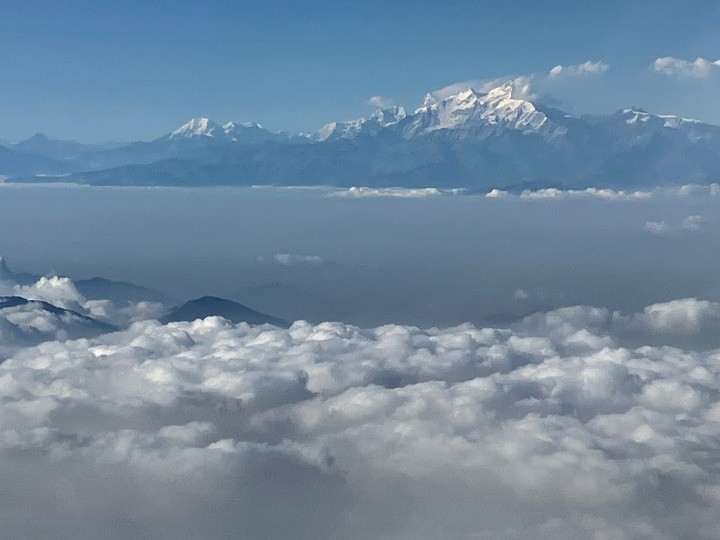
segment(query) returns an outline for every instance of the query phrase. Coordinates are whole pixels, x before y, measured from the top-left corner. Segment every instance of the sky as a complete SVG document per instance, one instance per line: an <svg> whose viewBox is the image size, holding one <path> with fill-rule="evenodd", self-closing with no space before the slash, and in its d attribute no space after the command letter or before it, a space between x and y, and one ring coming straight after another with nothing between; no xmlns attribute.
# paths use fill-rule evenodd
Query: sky
<svg viewBox="0 0 720 540"><path fill-rule="evenodd" d="M551 1L479 2L475 1L390 3L371 0L360 2L305 1L289 2L108 2L32 0L3 4L0 38L0 139L13 142L42 131L52 137L92 142L154 139L194 116L206 115L216 120L256 121L273 130L314 131L326 122L354 118L371 113L374 103L394 103L415 109L425 93L459 81L482 81L502 77L533 74L539 97L576 113L610 112L627 105L637 105L658 113L671 112L720 124L720 70L713 62L720 57L720 3L716 1L612 1L600 2ZM565 69L557 76L547 77L554 66L578 66L590 61L602 69ZM658 68L653 62L667 56L676 59ZM699 65L683 63L703 59Z"/></svg>

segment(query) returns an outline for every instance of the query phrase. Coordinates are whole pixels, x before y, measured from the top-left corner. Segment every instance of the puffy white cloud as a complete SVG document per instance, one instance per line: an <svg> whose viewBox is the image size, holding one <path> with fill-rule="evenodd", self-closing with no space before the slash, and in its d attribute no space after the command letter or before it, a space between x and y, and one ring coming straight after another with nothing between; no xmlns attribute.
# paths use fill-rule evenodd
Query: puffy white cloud
<svg viewBox="0 0 720 540"><path fill-rule="evenodd" d="M645 224L645 230L650 233L655 234L665 234L670 230L670 226L664 221L647 221Z"/></svg>
<svg viewBox="0 0 720 540"><path fill-rule="evenodd" d="M394 101L390 98L378 95L375 95L368 98L367 103L372 106L376 108L383 109L391 107L394 105Z"/></svg>
<svg viewBox="0 0 720 540"><path fill-rule="evenodd" d="M485 196L487 198L502 198L510 196L509 192L505 190L501 190L497 188L493 188L493 189L486 193Z"/></svg>
<svg viewBox="0 0 720 540"><path fill-rule="evenodd" d="M705 195L712 197L720 196L720 184L714 183L705 185L699 184L689 184L683 185L673 191L677 194L684 197L690 196Z"/></svg>
<svg viewBox="0 0 720 540"><path fill-rule="evenodd" d="M668 76L686 77L700 79L706 78L714 72L720 72L720 59L714 61L699 57L694 60L687 60L668 56L657 58L652 65L652 69L656 72Z"/></svg>
<svg viewBox="0 0 720 540"><path fill-rule="evenodd" d="M427 330L394 324L368 329L337 323L295 323L289 328L234 326L219 317L186 323L136 322L124 331L76 341L53 341L24 349L0 365L0 536L173 537L422 538L637 538L718 537L720 527L715 510L720 494L720 474L713 458L720 450L720 349L720 305L694 298L653 305L634 315L581 305L533 315L508 328L481 328L471 325Z"/></svg>
<svg viewBox="0 0 720 540"><path fill-rule="evenodd" d="M526 300L530 297L529 293L522 289L516 289L514 293L513 298L516 300Z"/></svg>
<svg viewBox="0 0 720 540"><path fill-rule="evenodd" d="M322 257L315 255L300 255L285 253L277 253L269 259L273 263L284 266L290 266L298 264L308 264L315 265L322 264L324 261ZM266 260L265 256L258 256L257 260L260 262L265 262Z"/></svg>
<svg viewBox="0 0 720 540"><path fill-rule="evenodd" d="M689 231L695 231L700 229L700 227L704 220L702 216L698 215L690 215L683 219L680 225L681 229Z"/></svg>
<svg viewBox="0 0 720 540"><path fill-rule="evenodd" d="M608 64L601 61L591 61L589 60L580 64L568 65L567 66L559 65L554 66L548 73L548 77L552 79L564 76L570 76L574 77L592 75L598 75L606 72L611 68Z"/></svg>
<svg viewBox="0 0 720 540"><path fill-rule="evenodd" d="M70 279L66 277L53 276L51 277L41 277L35 284L24 286L19 285L15 287L13 293L18 296L28 299L45 301L62 308L82 311L82 303L86 301L76 288Z"/></svg>
<svg viewBox="0 0 720 540"><path fill-rule="evenodd" d="M663 235L680 232L694 232L700 230L701 226L706 220L700 215L693 214L686 217L677 225L671 225L664 221L647 221L645 224L645 230L650 233L659 235Z"/></svg>

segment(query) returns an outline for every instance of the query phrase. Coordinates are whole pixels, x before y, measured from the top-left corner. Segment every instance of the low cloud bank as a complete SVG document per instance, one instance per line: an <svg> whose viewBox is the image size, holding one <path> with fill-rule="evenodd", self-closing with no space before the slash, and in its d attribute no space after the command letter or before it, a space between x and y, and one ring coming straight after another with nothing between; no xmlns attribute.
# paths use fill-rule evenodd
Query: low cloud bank
<svg viewBox="0 0 720 540"><path fill-rule="evenodd" d="M555 188L544 188L536 190L524 190L518 194L514 194L510 192L498 189L493 189L484 195L487 198L501 198L516 197L523 200L557 200L572 199L593 198L613 201L626 200L642 200L652 198L652 192L644 191L631 191L615 190L607 188L597 188L591 187L581 190L566 190Z"/></svg>
<svg viewBox="0 0 720 540"><path fill-rule="evenodd" d="M460 194L465 190L459 189L442 189L433 187L421 188L410 188L392 187L384 188L356 187L354 186L347 189L335 190L328 195L332 197L351 198L367 198L384 197L407 198L424 198L450 194L453 195Z"/></svg>
<svg viewBox="0 0 720 540"><path fill-rule="evenodd" d="M719 534L720 472L715 461L720 447L720 304L693 298L653 305L634 315L581 305L533 315L508 328L479 328L471 325L429 330L393 325L364 329L339 323L296 323L290 328L235 326L218 317L187 323L136 322L124 331L73 341L49 341L19 351L0 366L0 537L73 537L414 538L717 538Z"/></svg>

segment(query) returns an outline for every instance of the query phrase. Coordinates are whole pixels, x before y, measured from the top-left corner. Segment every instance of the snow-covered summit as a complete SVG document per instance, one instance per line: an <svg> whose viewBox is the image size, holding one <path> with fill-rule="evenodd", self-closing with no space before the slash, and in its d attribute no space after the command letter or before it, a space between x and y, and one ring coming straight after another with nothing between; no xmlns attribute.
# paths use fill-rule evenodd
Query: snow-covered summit
<svg viewBox="0 0 720 540"><path fill-rule="evenodd" d="M371 119L378 123L380 126L385 127L396 124L405 118L407 115L405 108L400 106L395 106L387 108L378 109L371 115Z"/></svg>
<svg viewBox="0 0 720 540"><path fill-rule="evenodd" d="M244 141L250 138L267 138L270 134L264 127L259 124L252 122L238 123L230 121L223 124L222 129L224 134L228 140L233 142Z"/></svg>
<svg viewBox="0 0 720 540"><path fill-rule="evenodd" d="M356 120L339 122L332 122L324 125L316 132L315 137L320 142L331 140L347 138L352 138L361 132L363 126L367 120L364 117Z"/></svg>
<svg viewBox="0 0 720 540"><path fill-rule="evenodd" d="M195 117L170 133L168 137L170 139L183 139L198 137L213 137L217 134L222 132L221 126L206 117Z"/></svg>
<svg viewBox="0 0 720 540"><path fill-rule="evenodd" d="M316 134L316 140L321 141L353 138L361 134L372 135L388 130L394 132L407 139L430 134L442 130L453 133L458 138L472 137L481 139L504 130L515 131L524 134L538 134L551 137L565 133L566 128L554 124L530 101L514 96L515 89L512 81L490 89L486 92L479 92L474 88L468 87L446 97L439 93L427 93L421 106L409 115L401 106L378 110L371 117L343 122L333 122L325 125Z"/></svg>
<svg viewBox="0 0 720 540"><path fill-rule="evenodd" d="M651 122L667 128L679 128L686 125L692 125L702 123L697 120L682 117L674 115L652 114L638 107L629 107L622 110L621 113L625 120L625 124L641 124Z"/></svg>
<svg viewBox="0 0 720 540"><path fill-rule="evenodd" d="M237 123L233 121L229 121L222 125L223 131L227 134L235 131L239 131L247 129L264 130L263 126L257 123L251 122Z"/></svg>
<svg viewBox="0 0 720 540"><path fill-rule="evenodd" d="M350 139L362 134L367 134L374 135L378 133L383 129L396 125L408 116L404 107L394 106L388 108L376 110L369 118L362 118L355 120L340 122L332 122L325 125L316 132L315 137L317 141L324 141L340 139Z"/></svg>
<svg viewBox="0 0 720 540"><path fill-rule="evenodd" d="M202 140L222 143L231 142L252 143L270 139L280 135L268 131L262 125L252 122L241 123L232 121L228 121L221 125L205 117L196 117L171 132L161 139L168 140Z"/></svg>
<svg viewBox="0 0 720 540"><path fill-rule="evenodd" d="M537 109L533 103L527 100L513 97L514 86L511 81L482 93L470 87L443 99L437 99L433 93L427 94L421 106L412 115L413 119L405 134L409 136L441 130L457 130L482 136L501 129L507 129L527 133L559 134L564 131L560 126L552 126L546 115Z"/></svg>

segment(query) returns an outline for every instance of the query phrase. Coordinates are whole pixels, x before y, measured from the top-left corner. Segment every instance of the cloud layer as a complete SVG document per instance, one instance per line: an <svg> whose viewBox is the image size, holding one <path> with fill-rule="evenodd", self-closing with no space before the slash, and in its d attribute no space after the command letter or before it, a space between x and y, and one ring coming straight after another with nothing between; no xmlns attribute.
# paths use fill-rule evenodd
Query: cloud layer
<svg viewBox="0 0 720 540"><path fill-rule="evenodd" d="M550 200L583 199L587 198L613 201L634 200L642 200L651 198L653 194L647 191L632 191L616 190L608 188L597 188L591 187L581 190L566 190L555 188L543 188L536 190L524 190L517 195L504 190L495 188L485 194L485 197L490 199L514 197L524 200Z"/></svg>
<svg viewBox="0 0 720 540"><path fill-rule="evenodd" d="M534 315L506 329L463 326L429 330L393 325L364 329L338 323L296 323L290 328L234 326L219 318L163 326L153 321L136 322L125 331L77 341L50 341L23 350L0 365L0 536L69 537L420 538L716 538L720 533L716 509L720 499L720 474L716 465L720 419L720 305L692 298L649 306L639 313L625 315L582 305Z"/></svg>
<svg viewBox="0 0 720 540"><path fill-rule="evenodd" d="M442 189L433 187L421 188L413 188L391 187L384 188L362 187L355 186L345 189L338 189L331 192L327 195L331 197L350 198L373 198L382 197L405 198L423 198L437 196L445 194L458 194L462 193L463 189Z"/></svg>

